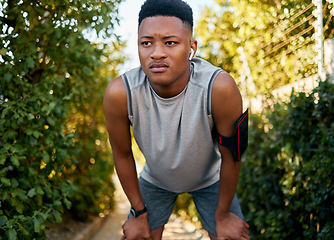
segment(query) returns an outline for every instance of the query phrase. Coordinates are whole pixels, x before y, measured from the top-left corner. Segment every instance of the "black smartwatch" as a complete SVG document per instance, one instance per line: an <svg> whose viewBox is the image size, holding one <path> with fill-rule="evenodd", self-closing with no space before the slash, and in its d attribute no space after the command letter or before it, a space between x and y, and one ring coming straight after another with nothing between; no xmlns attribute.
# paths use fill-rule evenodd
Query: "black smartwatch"
<svg viewBox="0 0 334 240"><path fill-rule="evenodd" d="M144 209L137 211L132 207L131 207L130 211L131 215L135 217L135 218L147 212L146 206L145 205Z"/></svg>

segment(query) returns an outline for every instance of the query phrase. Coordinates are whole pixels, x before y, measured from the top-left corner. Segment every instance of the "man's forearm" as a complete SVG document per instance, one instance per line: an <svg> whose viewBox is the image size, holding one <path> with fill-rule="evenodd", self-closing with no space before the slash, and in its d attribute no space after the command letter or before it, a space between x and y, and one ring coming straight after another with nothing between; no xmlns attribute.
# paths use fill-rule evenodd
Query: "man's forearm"
<svg viewBox="0 0 334 240"><path fill-rule="evenodd" d="M115 166L117 174L122 186L125 193L132 207L136 209L136 210L140 210L144 208L144 204L139 188L137 173L134 159L133 159L132 155L127 157L121 158L115 158Z"/></svg>
<svg viewBox="0 0 334 240"><path fill-rule="evenodd" d="M236 191L238 182L241 163L242 162L235 162L233 159L232 155L231 156L225 158L227 159L222 160L220 176L220 180L219 199L217 208L217 212L225 213L228 212L235 193Z"/></svg>
<svg viewBox="0 0 334 240"><path fill-rule="evenodd" d="M220 183L218 206L215 214L216 224L217 239L233 239L244 240L249 239L249 225L238 216L230 212L229 213L230 206L237 188L241 162L234 162L232 155L228 156L221 154L225 157L222 163L220 177L221 182Z"/></svg>

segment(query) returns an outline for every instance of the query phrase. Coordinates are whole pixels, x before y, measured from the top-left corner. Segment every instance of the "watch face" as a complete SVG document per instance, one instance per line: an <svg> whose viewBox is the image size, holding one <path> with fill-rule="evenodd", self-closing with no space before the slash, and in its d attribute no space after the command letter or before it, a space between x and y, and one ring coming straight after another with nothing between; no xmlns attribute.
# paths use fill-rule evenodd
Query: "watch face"
<svg viewBox="0 0 334 240"><path fill-rule="evenodd" d="M130 209L130 212L132 216L136 217L136 214L134 209Z"/></svg>

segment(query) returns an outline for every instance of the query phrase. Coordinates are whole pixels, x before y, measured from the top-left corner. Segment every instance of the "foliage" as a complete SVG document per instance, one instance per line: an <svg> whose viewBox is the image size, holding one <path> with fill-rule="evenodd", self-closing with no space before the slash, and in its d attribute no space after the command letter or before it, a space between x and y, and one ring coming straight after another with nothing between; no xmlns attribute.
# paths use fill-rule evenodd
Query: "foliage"
<svg viewBox="0 0 334 240"><path fill-rule="evenodd" d="M1 41L0 74L0 233L0 239L44 239L46 223L59 223L65 207L82 219L91 213L100 212L111 207L113 188L110 177L113 167L103 127L102 96L107 83L117 72L116 66L124 60L119 54L123 47L122 43L108 47L107 44L93 44L85 37L90 32L102 37L113 37L112 28L117 21L117 6L120 0L41 1L0 0ZM112 58L107 60L110 53Z"/></svg>
<svg viewBox="0 0 334 240"><path fill-rule="evenodd" d="M333 175L334 167L332 163L334 151L334 84L327 80L324 82L320 82L318 87L310 94L292 92L290 102L277 104L273 107L266 107L262 115L252 115L249 136L249 147L243 163L240 177L238 193L246 219L250 226L253 238L258 239L333 239L334 221L333 215L334 199Z"/></svg>
<svg viewBox="0 0 334 240"><path fill-rule="evenodd" d="M314 15L316 8L311 0L294 1L258 0L249 1L245 0L217 0L215 6L204 10L196 29L196 38L198 38L202 57L214 64L221 67L228 72L241 84L246 71L243 65L245 61L242 57L240 52L244 51L258 93L265 93L273 89L315 74L317 70L317 55L315 35L316 19ZM334 6L328 2L324 0L323 14L324 18L324 35L325 39L334 37L334 22L330 11ZM252 98L256 92L248 88L248 93Z"/></svg>

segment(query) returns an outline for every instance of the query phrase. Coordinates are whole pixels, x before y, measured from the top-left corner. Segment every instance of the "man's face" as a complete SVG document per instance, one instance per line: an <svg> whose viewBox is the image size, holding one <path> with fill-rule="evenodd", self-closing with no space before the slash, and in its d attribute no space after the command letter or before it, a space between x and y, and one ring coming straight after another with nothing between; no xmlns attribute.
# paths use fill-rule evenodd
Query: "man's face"
<svg viewBox="0 0 334 240"><path fill-rule="evenodd" d="M190 49L193 48L195 52L197 45L196 41L192 41L192 32L180 19L176 17L157 16L145 18L141 23L138 32L138 50L140 62L143 70L150 80L152 86L156 91L165 88L174 88L176 92L178 88L184 88L188 81L190 72L189 61Z"/></svg>

